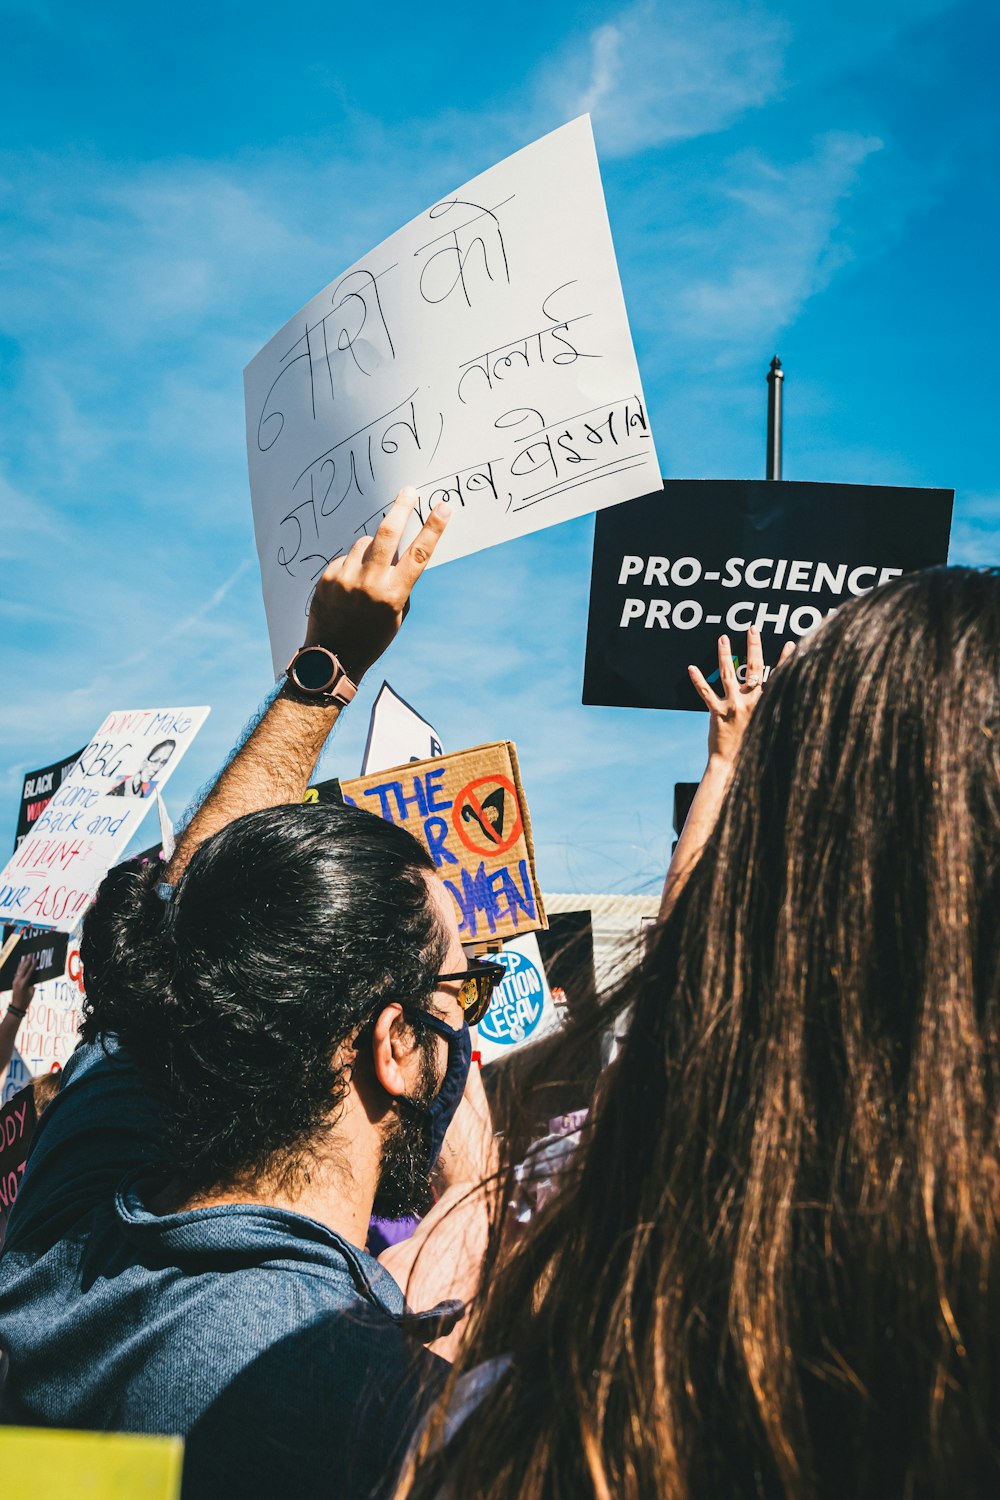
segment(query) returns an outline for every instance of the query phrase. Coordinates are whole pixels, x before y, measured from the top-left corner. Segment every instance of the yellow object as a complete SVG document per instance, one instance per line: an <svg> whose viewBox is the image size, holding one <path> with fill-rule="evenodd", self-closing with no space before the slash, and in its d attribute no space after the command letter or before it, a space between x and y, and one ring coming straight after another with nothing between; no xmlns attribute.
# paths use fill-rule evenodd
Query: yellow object
<svg viewBox="0 0 1000 1500"><path fill-rule="evenodd" d="M27 1428L0 1428L0 1468L5 1496L20 1496L24 1500L179 1500L183 1457L183 1441L180 1437L85 1432Z"/></svg>
<svg viewBox="0 0 1000 1500"><path fill-rule="evenodd" d="M21 930L14 930L10 935L0 950L0 969L4 965L20 941L21 937Z"/></svg>

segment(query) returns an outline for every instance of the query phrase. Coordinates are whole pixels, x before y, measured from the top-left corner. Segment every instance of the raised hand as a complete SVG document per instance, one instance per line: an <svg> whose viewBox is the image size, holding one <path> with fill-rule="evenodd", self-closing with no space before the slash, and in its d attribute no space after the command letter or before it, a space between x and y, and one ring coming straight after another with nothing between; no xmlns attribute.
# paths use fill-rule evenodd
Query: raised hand
<svg viewBox="0 0 1000 1500"><path fill-rule="evenodd" d="M717 695L697 666L687 668L693 685L709 710L709 755L731 764L734 760L752 715L759 701L764 684L764 663L760 631L752 626L747 633L747 663L745 677L741 683L734 666L731 645L728 635L720 636L718 644L719 673L723 696ZM783 648L778 661L779 666L794 650L794 643L789 642Z"/></svg>
<svg viewBox="0 0 1000 1500"><path fill-rule="evenodd" d="M317 584L311 603L305 645L320 645L335 653L354 682L358 681L392 642L408 609L411 591L426 567L450 518L451 509L446 501L432 510L411 545L396 559L400 541L417 501L417 493L411 486L400 490L373 538L362 537L346 555L330 562Z"/></svg>
<svg viewBox="0 0 1000 1500"><path fill-rule="evenodd" d="M361 538L346 555L330 562L318 582L310 607L305 645L326 647L339 661L355 684L392 642L408 609L411 592L432 555L451 514L447 503L435 508L410 546L396 559L402 535L418 499L415 489L401 489L373 538ZM243 745L229 761L207 797L181 835L167 871L167 882L176 883L198 845L230 822L250 812L284 803L300 803L327 737L342 707L335 699L322 698L312 703L284 690L277 694Z"/></svg>
<svg viewBox="0 0 1000 1500"><path fill-rule="evenodd" d="M725 634L718 641L719 674L724 696L717 695L697 667L688 667L692 683L709 710L709 753L707 767L694 798L667 872L660 910L660 920L666 920L715 826L731 777L736 756L751 717L759 702L764 683L764 666L760 632L751 626L747 639L747 663L744 681L740 681L734 666L730 641ZM782 649L778 665L787 659L795 647L791 642Z"/></svg>
<svg viewBox="0 0 1000 1500"><path fill-rule="evenodd" d="M28 1009L34 994L34 985L32 981L37 965L37 957L33 954L28 954L20 959L12 984L11 1008L17 1015L18 1011L23 1015Z"/></svg>

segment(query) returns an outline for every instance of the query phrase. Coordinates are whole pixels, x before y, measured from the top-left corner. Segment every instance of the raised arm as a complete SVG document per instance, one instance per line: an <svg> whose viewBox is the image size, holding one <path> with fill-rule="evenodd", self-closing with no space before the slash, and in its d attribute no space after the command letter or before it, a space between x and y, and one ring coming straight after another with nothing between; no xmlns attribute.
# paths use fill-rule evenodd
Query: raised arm
<svg viewBox="0 0 1000 1500"><path fill-rule="evenodd" d="M435 508L410 546L395 560L400 540L416 503L416 492L408 487L400 491L373 538L361 537L348 554L331 562L317 584L309 612L305 646L321 646L334 653L355 685L392 642L408 609L410 593L432 555L451 513L447 503ZM166 873L167 881L176 882L199 845L239 816L267 807L301 801L323 746L342 708L328 699L308 700L286 684L279 690L248 738L224 769L206 799L179 837Z"/></svg>
<svg viewBox="0 0 1000 1500"><path fill-rule="evenodd" d="M659 920L665 920L675 904L714 829L731 777L737 754L751 717L760 699L764 681L764 665L760 632L752 626L747 635L747 664L745 680L741 683L735 670L729 636L719 637L718 652L720 681L724 696L720 698L697 667L689 666L688 670L694 687L709 709L708 762L668 868L659 913ZM778 665L795 649L789 642L782 650Z"/></svg>
<svg viewBox="0 0 1000 1500"><path fill-rule="evenodd" d="M35 955L25 955L19 962L12 985L11 1000L7 1010L0 1021L0 1093L1 1097L15 1048L18 1031L22 1022L25 1018L34 993L33 977L37 962Z"/></svg>

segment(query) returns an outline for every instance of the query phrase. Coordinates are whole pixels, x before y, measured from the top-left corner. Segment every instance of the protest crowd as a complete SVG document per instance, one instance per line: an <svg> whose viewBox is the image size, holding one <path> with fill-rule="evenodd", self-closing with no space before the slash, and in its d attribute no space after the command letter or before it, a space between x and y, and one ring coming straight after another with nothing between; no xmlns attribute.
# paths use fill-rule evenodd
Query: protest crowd
<svg viewBox="0 0 1000 1500"><path fill-rule="evenodd" d="M661 910L612 992L588 999L488 1100L468 1029L485 1015L502 967L464 950L454 910L425 848L403 828L359 808L302 802L318 755L354 687L390 645L449 515L437 507L408 548L399 545L415 496L402 491L375 534L326 569L313 596L304 651L181 835L170 860L112 868L84 920L85 1019L79 1047L46 1095L0 1259L4 1423L183 1436L185 1497L284 1491L326 1497L989 1496L1000 1482L998 1341L1000 1004L1000 575L953 567L906 575L845 606L764 678L760 634L751 632L741 681L726 637L719 641L719 692L693 667L692 686L709 708L709 761L667 874ZM580 1106L563 1149L534 1158L552 1083L568 1085ZM30 1004L31 961L21 964L0 1043ZM412 1232L374 1254L373 1225L409 1216ZM613 1064L594 1073L594 1043L612 1030L622 1041Z"/></svg>
<svg viewBox="0 0 1000 1500"><path fill-rule="evenodd" d="M4 920L0 1014L0 1471L18 1494L197 1500L276 1494L320 1500L982 1500L1000 1495L1000 570L946 567L953 491L751 480L663 482L634 357L589 121L579 117L437 202L316 297L246 365L247 455L275 688L209 789L175 832L161 795L210 708L111 710L83 751L25 777L17 848L0 875ZM703 713L709 750L651 916L598 977L584 933L545 908L516 747L508 740L445 754L435 730L382 683L360 777L316 780L330 732L397 638L425 569L597 510L583 702ZM381 702L422 726L424 751L368 760ZM143 856L122 857L155 807L161 840ZM49 976L67 992L35 1027Z"/></svg>

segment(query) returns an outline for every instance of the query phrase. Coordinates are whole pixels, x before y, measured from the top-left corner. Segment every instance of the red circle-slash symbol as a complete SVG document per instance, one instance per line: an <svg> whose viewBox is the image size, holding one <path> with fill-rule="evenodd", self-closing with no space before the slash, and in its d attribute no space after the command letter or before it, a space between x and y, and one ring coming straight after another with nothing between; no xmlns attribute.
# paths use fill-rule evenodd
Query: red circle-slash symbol
<svg viewBox="0 0 1000 1500"><path fill-rule="evenodd" d="M456 796L452 810L452 820L460 840L469 851L481 857L494 857L509 851L522 835L523 824L515 786L510 780L502 776L492 775L479 778L466 785ZM503 834L503 814L508 795L514 814L513 824L507 835ZM484 786L492 790L487 795L477 795Z"/></svg>

